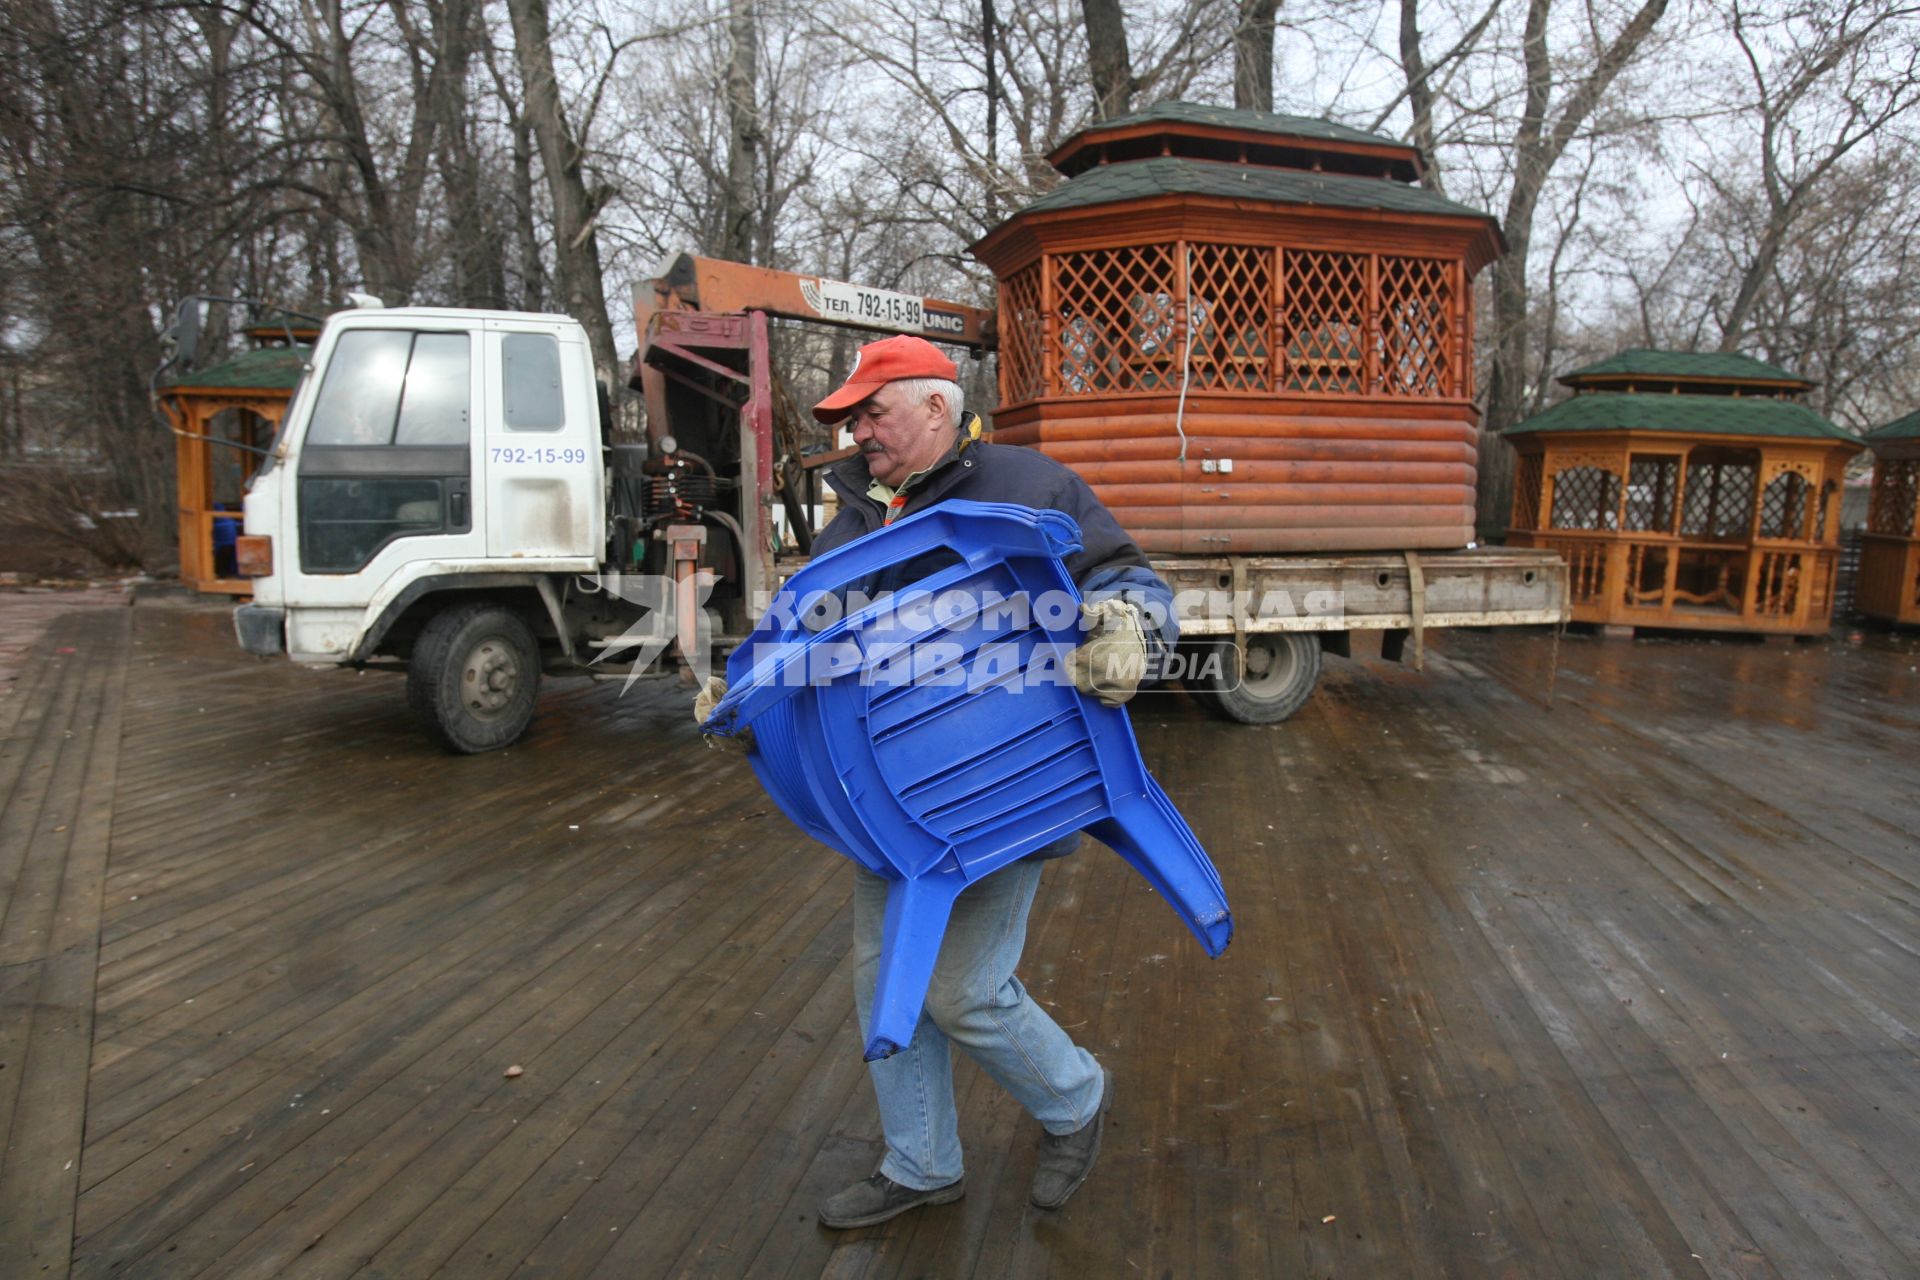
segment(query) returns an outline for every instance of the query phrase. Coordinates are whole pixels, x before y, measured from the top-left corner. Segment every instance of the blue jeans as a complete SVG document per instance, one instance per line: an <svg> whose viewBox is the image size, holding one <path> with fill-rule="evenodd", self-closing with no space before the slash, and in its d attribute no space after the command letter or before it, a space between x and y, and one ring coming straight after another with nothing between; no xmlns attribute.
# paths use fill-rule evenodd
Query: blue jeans
<svg viewBox="0 0 1920 1280"><path fill-rule="evenodd" d="M892 1057L869 1064L888 1151L879 1171L897 1183L920 1190L944 1186L962 1177L963 1168L952 1082L951 1044L957 1044L1052 1134L1072 1133L1093 1119L1104 1088L1103 1074L1092 1054L1078 1046L1028 994L1014 972L1023 949L1029 911L1041 877L1042 862L1017 861L968 887L956 901L912 1043ZM863 1040L867 1035L880 955L888 880L855 866L853 951L855 992Z"/></svg>

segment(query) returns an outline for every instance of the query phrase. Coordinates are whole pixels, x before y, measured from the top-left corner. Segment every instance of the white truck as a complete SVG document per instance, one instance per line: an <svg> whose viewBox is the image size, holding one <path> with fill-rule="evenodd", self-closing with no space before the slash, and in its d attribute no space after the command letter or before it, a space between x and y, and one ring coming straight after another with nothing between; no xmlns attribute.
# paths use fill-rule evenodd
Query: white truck
<svg viewBox="0 0 1920 1280"><path fill-rule="evenodd" d="M634 380L648 396L649 442L611 444L607 402L580 326L566 316L367 306L334 315L323 328L273 447L249 486L237 554L254 596L234 612L237 636L245 651L308 663L405 667L409 702L427 734L450 750L475 753L508 745L528 726L542 673L624 678L709 657L744 638L776 584L806 557L820 465L836 456L782 448L767 342L768 316L807 316L866 330L915 333L982 352L993 345L992 313L835 282L683 257L634 291L642 342ZM1182 630L1198 658L1185 684L1218 712L1243 723L1282 720L1312 692L1323 649L1342 652L1352 630L1383 630L1391 657L1426 627L1555 623L1565 619L1565 569L1554 554L1491 549L1438 554L1174 557L1155 563L1182 599Z"/></svg>

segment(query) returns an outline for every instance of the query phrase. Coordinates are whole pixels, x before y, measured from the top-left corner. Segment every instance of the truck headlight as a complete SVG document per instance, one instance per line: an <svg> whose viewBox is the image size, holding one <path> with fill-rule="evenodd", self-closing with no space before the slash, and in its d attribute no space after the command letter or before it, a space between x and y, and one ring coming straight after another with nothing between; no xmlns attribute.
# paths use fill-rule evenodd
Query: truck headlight
<svg viewBox="0 0 1920 1280"><path fill-rule="evenodd" d="M240 575L247 577L264 577L273 575L272 537L267 535L241 535L236 539L235 548L236 566Z"/></svg>

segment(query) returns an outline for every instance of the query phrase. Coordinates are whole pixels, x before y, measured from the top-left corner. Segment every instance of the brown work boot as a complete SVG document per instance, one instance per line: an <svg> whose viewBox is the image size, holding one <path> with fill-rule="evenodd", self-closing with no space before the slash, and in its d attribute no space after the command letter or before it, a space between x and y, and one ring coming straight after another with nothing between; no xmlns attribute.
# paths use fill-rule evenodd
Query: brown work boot
<svg viewBox="0 0 1920 1280"><path fill-rule="evenodd" d="M1036 1207L1049 1210L1061 1207L1087 1178L1099 1153L1105 1114L1112 1104L1111 1075L1103 1069L1103 1093L1093 1118L1079 1130L1065 1135L1043 1134L1030 1197Z"/></svg>
<svg viewBox="0 0 1920 1280"><path fill-rule="evenodd" d="M848 1229L876 1225L915 1207L950 1203L964 1196L964 1179L958 1180L939 1188L920 1190L897 1183L882 1173L876 1173L841 1190L822 1203L819 1210L819 1221L824 1226L836 1229Z"/></svg>

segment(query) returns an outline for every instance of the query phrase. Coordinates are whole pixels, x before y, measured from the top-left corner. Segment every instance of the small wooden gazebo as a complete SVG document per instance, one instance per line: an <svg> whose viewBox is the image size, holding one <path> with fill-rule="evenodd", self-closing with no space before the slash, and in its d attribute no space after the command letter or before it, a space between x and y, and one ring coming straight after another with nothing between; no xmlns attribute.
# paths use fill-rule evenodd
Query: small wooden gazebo
<svg viewBox="0 0 1920 1280"><path fill-rule="evenodd" d="M160 405L175 429L179 552L181 580L199 591L243 595L251 593L251 581L239 574L233 560L234 540L240 531L242 499L247 478L258 468L262 450L271 447L319 331L311 322L269 319L244 330L252 348L225 362L204 369L187 371L159 390Z"/></svg>
<svg viewBox="0 0 1920 1280"><path fill-rule="evenodd" d="M1473 398L1471 281L1502 247L1492 219L1420 186L1422 162L1415 147L1323 120L1176 102L1086 128L1047 157L1067 180L1009 217L972 248L999 281L1000 404L993 414L996 439L1033 447L1076 468L1146 551L1195 553L1460 548L1474 538L1477 413Z"/></svg>
<svg viewBox="0 0 1920 1280"><path fill-rule="evenodd" d="M1629 350L1559 379L1575 394L1504 432L1518 453L1510 545L1554 548L1568 561L1574 620L1613 625L1817 635L1830 625L1839 542L1840 491L1847 459L1861 448L1859 441L1799 401L1813 382L1741 355Z"/></svg>
<svg viewBox="0 0 1920 1280"><path fill-rule="evenodd" d="M1920 414L1919 410L1870 432L1864 438L1874 453L1874 475L1855 598L1859 612L1900 623L1920 625Z"/></svg>

